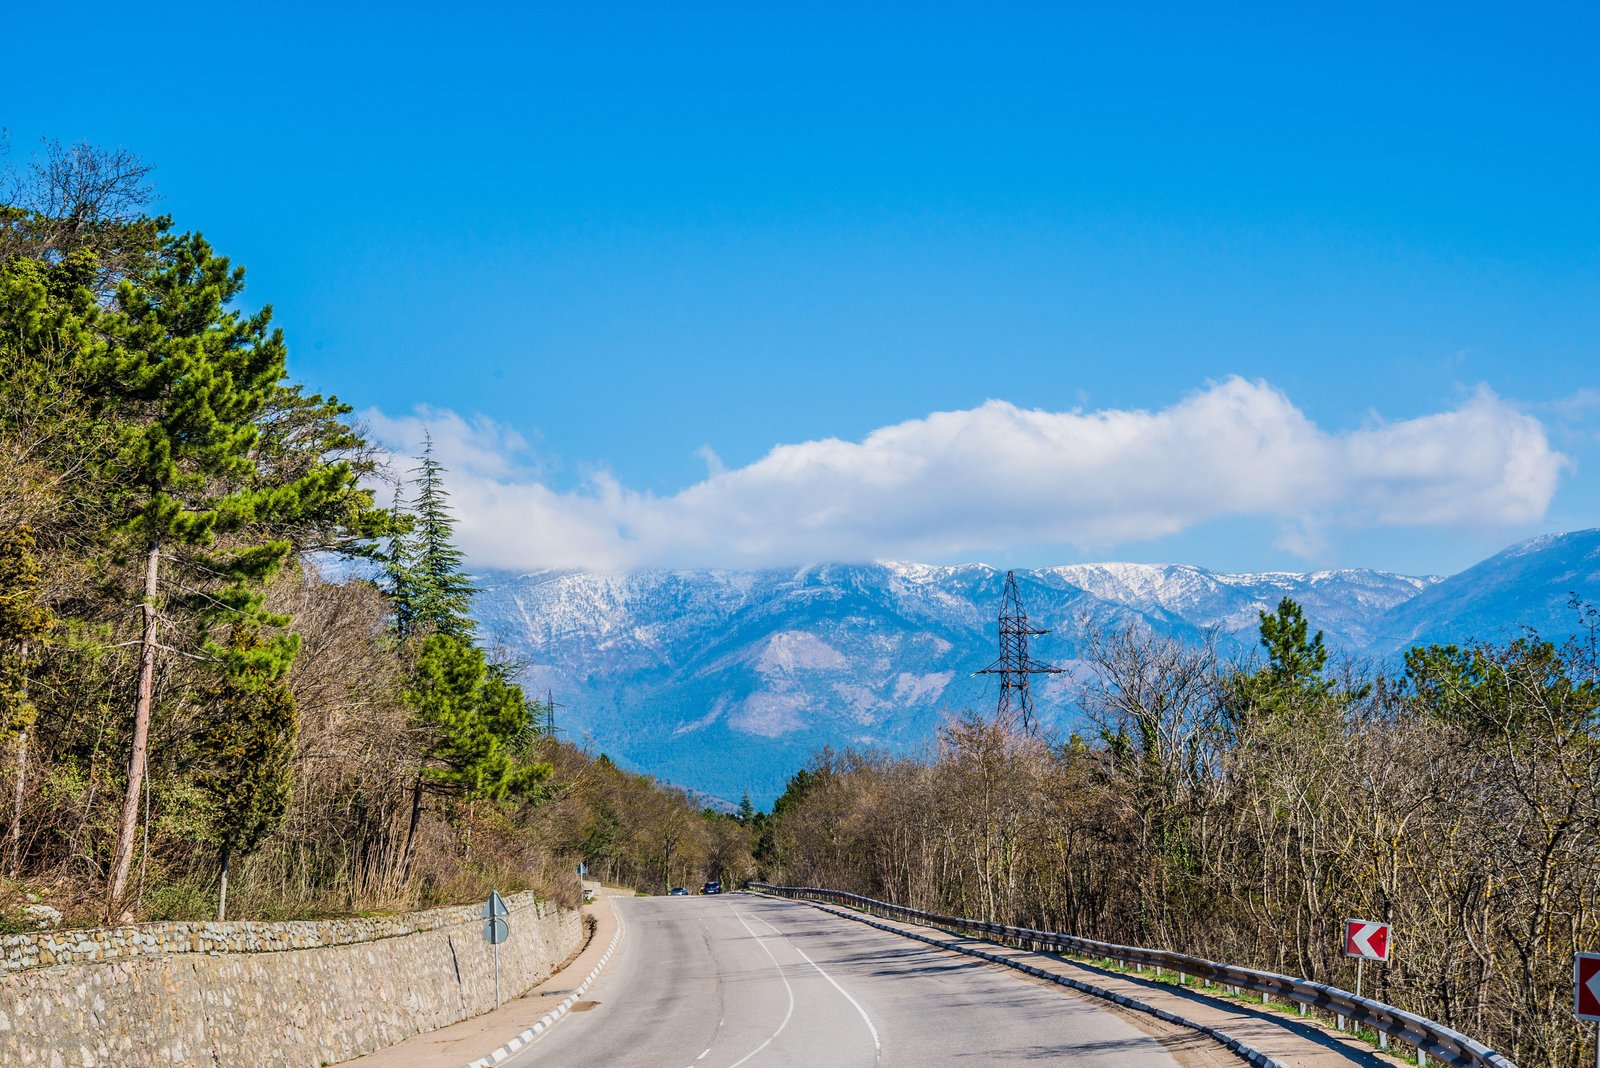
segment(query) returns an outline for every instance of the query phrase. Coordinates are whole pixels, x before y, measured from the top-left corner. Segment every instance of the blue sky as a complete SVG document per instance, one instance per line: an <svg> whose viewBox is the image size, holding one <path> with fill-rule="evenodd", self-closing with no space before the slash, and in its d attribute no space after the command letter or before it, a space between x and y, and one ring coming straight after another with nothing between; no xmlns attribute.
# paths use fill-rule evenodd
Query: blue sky
<svg viewBox="0 0 1600 1068"><path fill-rule="evenodd" d="M0 75L0 116L19 164L43 136L129 147L156 165L165 208L250 269L250 299L271 302L290 340L294 375L359 406L377 435L403 452L430 426L455 477L464 543L477 562L497 566L784 563L812 557L914 557L1029 566L1099 558L1183 561L1236 570L1349 566L1450 573L1525 535L1600 523L1600 69L1591 58L1600 18L1594 5L1284 6L717 6L161 5L157 12L94 3L75 10L71 49L12 50ZM17 40L57 39L61 19L35 4L9 16Z"/></svg>

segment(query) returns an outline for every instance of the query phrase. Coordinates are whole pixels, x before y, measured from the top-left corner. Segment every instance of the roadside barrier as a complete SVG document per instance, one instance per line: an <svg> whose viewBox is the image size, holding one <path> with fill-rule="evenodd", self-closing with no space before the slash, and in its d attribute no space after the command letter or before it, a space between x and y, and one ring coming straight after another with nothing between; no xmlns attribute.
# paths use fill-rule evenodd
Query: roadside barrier
<svg viewBox="0 0 1600 1068"><path fill-rule="evenodd" d="M1479 1042L1434 1021L1336 987L1274 973L1231 965L1170 951L1120 945L1067 935L927 912L832 889L750 883L750 888L783 897L829 902L891 919L975 935L1037 951L1052 951L1175 972L1182 984L1186 977L1280 999L1333 1014L1415 1048L1424 1064L1430 1056L1456 1068L1517 1068L1513 1062Z"/></svg>

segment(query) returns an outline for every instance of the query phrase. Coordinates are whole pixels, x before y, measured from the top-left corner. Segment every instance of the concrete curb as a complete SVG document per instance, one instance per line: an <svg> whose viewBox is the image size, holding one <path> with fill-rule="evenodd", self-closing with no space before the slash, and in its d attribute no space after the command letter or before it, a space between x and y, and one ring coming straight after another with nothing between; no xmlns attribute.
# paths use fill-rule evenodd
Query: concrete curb
<svg viewBox="0 0 1600 1068"><path fill-rule="evenodd" d="M1218 1029L1076 979L1024 964L1003 956L943 942L938 939L899 929L861 914L838 909L812 901L761 894L779 900L796 900L829 914L862 923L877 929L939 948L986 960L1155 1017L1164 1021L1196 1031L1218 1042L1245 1062L1258 1068L1290 1068L1286 1064L1262 1053Z"/></svg>
<svg viewBox="0 0 1600 1068"><path fill-rule="evenodd" d="M524 1048L536 1037L566 1015L574 1004L580 1000L587 990L596 980L616 950L624 933L624 926L620 913L614 910L617 928L610 943L598 962L588 975L573 991L569 996L532 1026L487 1055L467 1063L463 1068L490 1068L503 1062Z"/></svg>

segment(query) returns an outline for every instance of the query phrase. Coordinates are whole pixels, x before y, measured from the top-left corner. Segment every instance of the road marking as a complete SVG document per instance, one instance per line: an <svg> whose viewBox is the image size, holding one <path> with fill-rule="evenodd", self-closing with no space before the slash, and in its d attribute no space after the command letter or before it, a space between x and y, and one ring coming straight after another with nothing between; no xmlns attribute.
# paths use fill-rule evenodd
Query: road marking
<svg viewBox="0 0 1600 1068"><path fill-rule="evenodd" d="M617 928L611 942L597 964L580 984L570 992L564 1001L530 1028L491 1054L471 1062L464 1068L475 1068L502 1063L525 1053L531 1055L535 1044L548 1035L551 1027L567 1015L570 1009L597 980L620 944L625 928L621 910L613 903L613 914Z"/></svg>
<svg viewBox="0 0 1600 1068"><path fill-rule="evenodd" d="M855 1009L866 1025L873 1039L875 1050L875 1065L881 1058L881 1043L878 1033L864 1008L825 970L801 950L797 944L763 917L755 918L780 937L833 986Z"/></svg>
<svg viewBox="0 0 1600 1068"><path fill-rule="evenodd" d="M781 966L766 943L749 925L738 911L734 910L735 916L768 955L784 984L788 995L788 1009L783 1020L775 1031L759 1046L734 1063L728 1068L738 1068L764 1050L784 1030L793 1014L795 1003L793 989Z"/></svg>

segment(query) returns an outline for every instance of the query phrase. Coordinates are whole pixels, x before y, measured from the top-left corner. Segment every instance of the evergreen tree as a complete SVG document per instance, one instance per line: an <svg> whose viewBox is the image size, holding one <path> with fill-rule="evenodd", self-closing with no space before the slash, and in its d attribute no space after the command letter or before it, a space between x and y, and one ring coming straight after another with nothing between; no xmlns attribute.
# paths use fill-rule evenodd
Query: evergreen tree
<svg viewBox="0 0 1600 1068"><path fill-rule="evenodd" d="M1600 682L1574 677L1570 669L1582 662L1531 633L1500 647L1478 644L1464 649L1454 645L1415 647L1405 653L1405 677L1413 695L1412 706L1427 717L1465 729L1477 735L1517 740L1541 731L1581 731L1594 723L1594 714L1600 707Z"/></svg>
<svg viewBox="0 0 1600 1068"><path fill-rule="evenodd" d="M1281 600L1275 613L1260 612L1260 643L1268 655L1267 673L1276 681L1285 684L1326 688L1328 682L1319 678L1328 658L1321 630L1308 640L1309 625L1299 604L1286 596Z"/></svg>
<svg viewBox="0 0 1600 1068"><path fill-rule="evenodd" d="M350 462L314 457L295 471L263 448L263 425L274 412L297 407L295 391L285 385L285 347L281 332L271 327L271 308L247 316L229 307L244 287L244 269L233 267L196 233L165 238L157 267L148 277L121 281L114 314L105 321L107 344L90 360L88 391L99 415L117 427L119 446L112 462L122 488L116 526L132 538L143 560L139 605L142 623L129 769L106 899L108 916L120 913L133 853L152 708L164 562L189 570L184 599L196 610L202 648L234 674L249 668L279 677L297 648L296 636L281 629L248 648L219 646L208 637L215 625L282 628L288 621L265 611L261 591L297 548L292 529L345 519L368 533L379 527Z"/></svg>
<svg viewBox="0 0 1600 1068"><path fill-rule="evenodd" d="M1324 675L1327 655L1322 631L1308 638L1309 627L1300 604L1284 596L1273 613L1260 611L1260 644L1267 652L1267 664L1252 674L1234 675L1230 713L1235 726L1241 726L1249 719L1264 715L1271 720L1290 720L1298 712L1311 708L1332 693L1335 683Z"/></svg>
<svg viewBox="0 0 1600 1068"><path fill-rule="evenodd" d="M393 540L389 558L390 586L395 605L397 633L403 638L418 634L443 634L464 641L471 641L475 626L469 614L475 589L463 570L464 556L453 542L455 520L450 511L444 480L446 470L434 457L431 436L426 436L413 483L416 498L411 506L411 532Z"/></svg>
<svg viewBox="0 0 1600 1068"><path fill-rule="evenodd" d="M434 633L424 640L405 698L414 710L418 726L425 739L423 759L414 783L411 815L402 862L402 872L408 872L425 795L431 792L466 799L503 798L510 794L532 794L551 772L548 765L517 760L516 746L527 737L528 705L522 689L489 663L480 649L450 634Z"/></svg>
<svg viewBox="0 0 1600 1068"><path fill-rule="evenodd" d="M281 821L287 809L292 789L292 766L298 727L294 697L282 676L287 667L255 656L239 657L240 671L223 674L201 697L211 719L203 747L208 761L197 782L210 801L219 855L218 920L226 919L230 863L235 856L248 856ZM239 652L252 652L263 647L258 634L243 625L235 630L233 644Z"/></svg>

